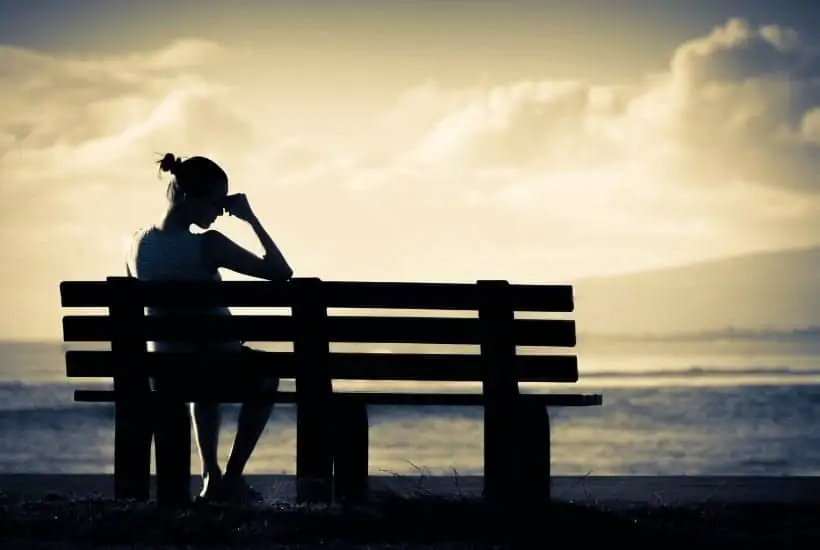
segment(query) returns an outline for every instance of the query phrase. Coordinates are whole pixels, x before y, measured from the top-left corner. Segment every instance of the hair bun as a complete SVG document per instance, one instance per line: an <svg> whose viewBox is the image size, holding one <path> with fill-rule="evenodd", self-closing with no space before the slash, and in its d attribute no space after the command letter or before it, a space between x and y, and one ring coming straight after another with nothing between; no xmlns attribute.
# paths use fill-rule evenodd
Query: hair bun
<svg viewBox="0 0 820 550"><path fill-rule="evenodd" d="M177 157L171 153L166 153L159 162L159 167L162 171L177 175L179 168L182 163L181 159Z"/></svg>

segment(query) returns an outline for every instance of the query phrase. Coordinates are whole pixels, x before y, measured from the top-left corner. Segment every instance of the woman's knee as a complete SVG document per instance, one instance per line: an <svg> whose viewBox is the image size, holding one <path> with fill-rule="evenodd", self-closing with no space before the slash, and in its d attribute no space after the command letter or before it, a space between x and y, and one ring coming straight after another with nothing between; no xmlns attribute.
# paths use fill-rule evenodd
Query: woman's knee
<svg viewBox="0 0 820 550"><path fill-rule="evenodd" d="M265 393L274 393L278 391L279 383L280 382L278 378L263 378L260 382L260 390Z"/></svg>

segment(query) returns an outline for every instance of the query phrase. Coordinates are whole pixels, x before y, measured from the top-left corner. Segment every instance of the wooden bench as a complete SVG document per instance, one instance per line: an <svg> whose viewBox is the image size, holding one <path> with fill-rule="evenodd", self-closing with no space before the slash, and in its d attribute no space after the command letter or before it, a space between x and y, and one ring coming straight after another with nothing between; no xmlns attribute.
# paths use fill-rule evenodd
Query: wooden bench
<svg viewBox="0 0 820 550"><path fill-rule="evenodd" d="M515 318L515 311L571 313L574 306L572 286L516 285L501 281L482 281L472 284L353 282L324 282L317 279L294 279L287 283L257 282L142 282L126 277L111 277L104 281L72 281L60 283L63 308L105 308L106 314L69 314L62 317L65 342L110 342L110 350L70 350L66 352L67 377L113 378L113 390L75 390L75 401L115 403L115 497L147 499L149 492L151 441L155 446L158 501L176 503L189 501L191 432L185 401L208 398L230 403L271 396L167 394L151 391L148 377L156 373L188 379L208 368L229 376L241 369L255 373L274 373L283 379L295 379L296 392L278 392L276 402L297 403L297 495L300 500L365 499L368 476L368 405L423 405L482 406L484 411L484 496L494 503L544 503L550 499L550 428L547 407L592 406L602 404L602 395L520 393L519 382L557 383L578 381L577 356L569 354L520 355L515 346L574 347L576 340L573 319ZM293 343L292 351L244 355L147 353L146 341L198 339ZM480 381L481 393L333 392L332 380L413 381ZM480 354L330 353L330 342L479 345ZM144 306L188 306L221 305L246 308L290 308L290 314L164 317L144 316ZM373 315L371 309L434 310L439 317ZM362 308L368 315L330 315L329 308ZM473 311L472 317L441 316L457 310Z"/></svg>

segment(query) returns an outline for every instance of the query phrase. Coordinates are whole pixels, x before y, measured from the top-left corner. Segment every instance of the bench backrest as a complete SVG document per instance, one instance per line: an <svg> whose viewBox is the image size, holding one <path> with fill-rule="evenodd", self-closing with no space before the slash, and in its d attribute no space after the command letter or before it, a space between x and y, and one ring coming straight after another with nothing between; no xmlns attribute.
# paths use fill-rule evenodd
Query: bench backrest
<svg viewBox="0 0 820 550"><path fill-rule="evenodd" d="M146 282L124 277L112 277L104 281L71 281L60 284L63 308L107 308L108 314L63 316L63 330L65 342L110 342L111 351L67 351L67 374L71 377L115 377L141 377L153 372L166 372L171 363L180 375L186 375L186 364L171 354L145 353L147 341L207 339L294 343L292 352L279 352L275 362L251 355L238 362L232 358L230 366L264 370L275 364L279 375L309 386L311 379L473 381L509 388L519 382L575 382L579 377L575 355L561 354L517 355L516 346L571 348L576 344L575 322L569 319L515 318L515 312L573 312L573 288L568 285L517 285L502 281L480 281L475 284L361 282L322 281L318 279L295 279L286 283L238 281L212 282ZM480 345L480 354L368 353L329 353L330 342L366 343ZM223 306L247 308L290 308L290 315L257 315L164 317L143 315L145 307ZM432 310L444 314L455 311L474 311L474 317L359 315L330 315L328 309ZM191 362L194 368L228 368L220 354L209 354Z"/></svg>

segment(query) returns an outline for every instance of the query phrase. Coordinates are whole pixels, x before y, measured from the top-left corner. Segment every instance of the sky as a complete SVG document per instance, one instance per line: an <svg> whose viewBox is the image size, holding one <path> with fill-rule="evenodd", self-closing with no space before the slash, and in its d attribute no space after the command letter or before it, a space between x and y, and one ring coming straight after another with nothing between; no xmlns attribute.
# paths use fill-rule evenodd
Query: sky
<svg viewBox="0 0 820 550"><path fill-rule="evenodd" d="M0 0L0 289L0 339L60 338L59 281L98 279L123 272L124 246L135 229L158 221L165 209L165 185L154 162L161 153L210 156L228 171L233 192L244 192L298 275L334 280L472 281L489 278L548 283L690 263L710 258L820 244L820 181L820 18L812 2L599 0L551 1L239 1ZM236 219L221 219L216 227L253 251L262 252L249 229Z"/></svg>

